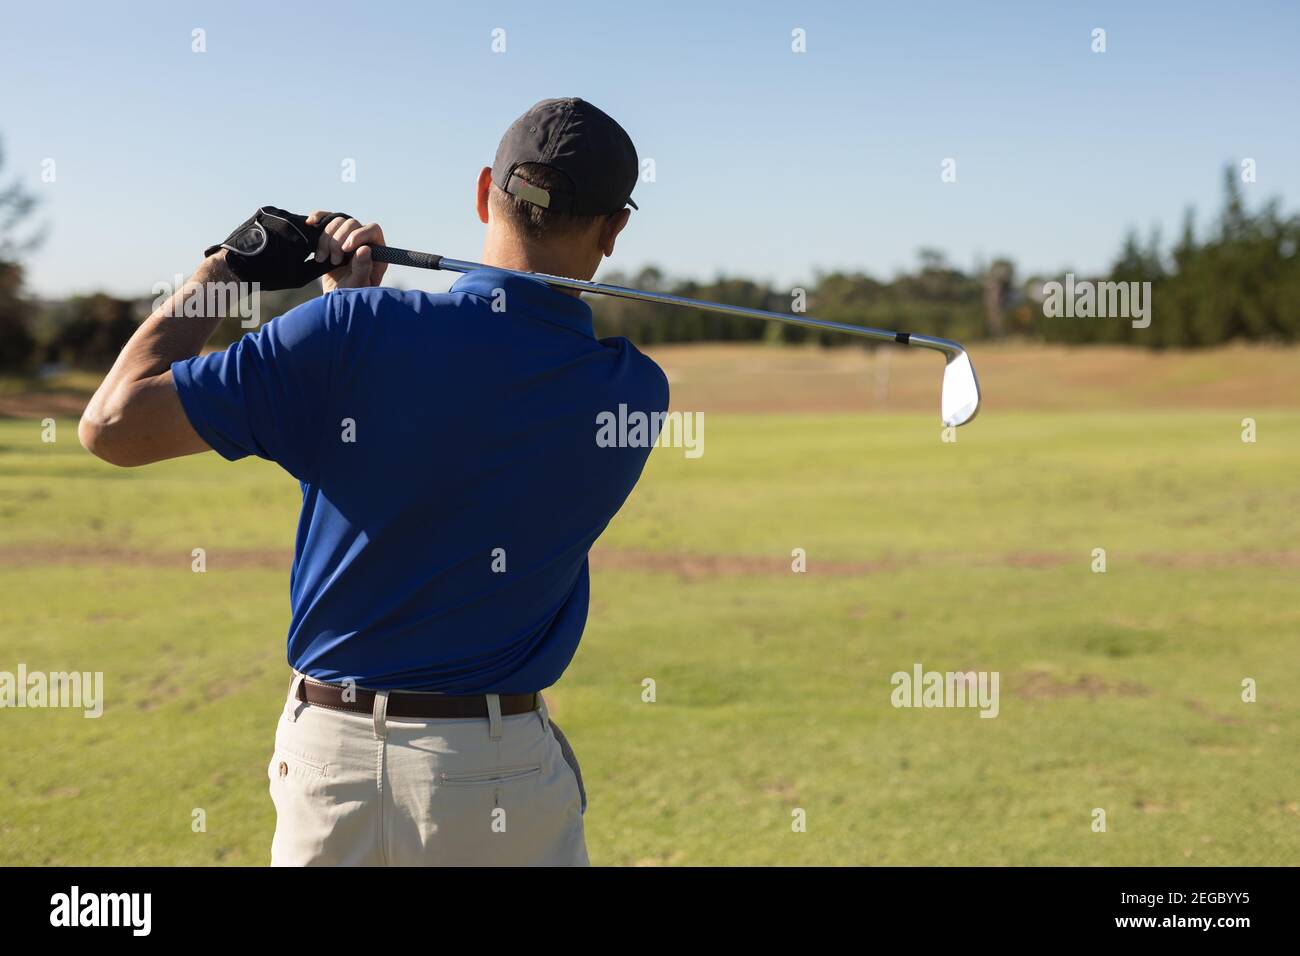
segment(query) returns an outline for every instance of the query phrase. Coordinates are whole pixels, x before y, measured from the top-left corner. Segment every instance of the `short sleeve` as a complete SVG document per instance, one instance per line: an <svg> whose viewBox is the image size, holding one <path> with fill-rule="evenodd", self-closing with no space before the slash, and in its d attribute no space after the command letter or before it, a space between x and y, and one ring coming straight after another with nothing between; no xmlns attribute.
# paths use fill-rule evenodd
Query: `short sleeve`
<svg viewBox="0 0 1300 956"><path fill-rule="evenodd" d="M294 476L305 482L314 471L327 408L332 349L329 316L333 296L317 297L272 320L255 333L247 334L224 351L174 362L171 369L180 400L195 431L218 453L232 462L251 454L277 463Z"/></svg>

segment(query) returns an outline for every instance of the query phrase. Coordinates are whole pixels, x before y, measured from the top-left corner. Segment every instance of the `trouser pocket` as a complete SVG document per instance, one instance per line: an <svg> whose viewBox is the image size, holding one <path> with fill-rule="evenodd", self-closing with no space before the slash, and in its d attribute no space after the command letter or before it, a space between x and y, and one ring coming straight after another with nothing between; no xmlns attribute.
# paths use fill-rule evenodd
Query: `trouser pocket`
<svg viewBox="0 0 1300 956"><path fill-rule="evenodd" d="M491 786L520 780L539 775L541 771L540 765L514 767L494 768L486 770L463 772L437 771L434 777L434 786Z"/></svg>
<svg viewBox="0 0 1300 956"><path fill-rule="evenodd" d="M581 812L585 813L588 802L580 766L572 748L559 726L551 719L549 723L552 732L560 746L562 754L566 763L573 772L578 788L580 799Z"/></svg>

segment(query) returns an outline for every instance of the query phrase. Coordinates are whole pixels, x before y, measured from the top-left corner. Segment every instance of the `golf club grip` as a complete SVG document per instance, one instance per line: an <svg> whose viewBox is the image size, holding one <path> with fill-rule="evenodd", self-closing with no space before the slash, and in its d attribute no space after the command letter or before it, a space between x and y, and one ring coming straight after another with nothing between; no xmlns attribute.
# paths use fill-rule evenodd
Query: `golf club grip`
<svg viewBox="0 0 1300 956"><path fill-rule="evenodd" d="M438 270L442 259L441 255L413 251L390 246L376 245L371 247L372 260L403 266L434 270Z"/></svg>

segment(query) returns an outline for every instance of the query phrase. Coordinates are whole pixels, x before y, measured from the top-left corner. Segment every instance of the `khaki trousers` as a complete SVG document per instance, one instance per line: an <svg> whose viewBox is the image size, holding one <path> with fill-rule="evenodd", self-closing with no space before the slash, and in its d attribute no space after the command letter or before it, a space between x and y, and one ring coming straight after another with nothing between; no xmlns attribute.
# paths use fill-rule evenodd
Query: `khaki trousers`
<svg viewBox="0 0 1300 956"><path fill-rule="evenodd" d="M296 675L277 729L275 751L268 768L270 791L278 816L272 848L272 866L469 866L588 865L582 818L585 802L579 766L561 732L550 720L544 703L532 713L502 717L497 695L487 695L490 719L396 719L386 716L388 693L377 692L373 714L356 714L298 702L300 675Z"/></svg>

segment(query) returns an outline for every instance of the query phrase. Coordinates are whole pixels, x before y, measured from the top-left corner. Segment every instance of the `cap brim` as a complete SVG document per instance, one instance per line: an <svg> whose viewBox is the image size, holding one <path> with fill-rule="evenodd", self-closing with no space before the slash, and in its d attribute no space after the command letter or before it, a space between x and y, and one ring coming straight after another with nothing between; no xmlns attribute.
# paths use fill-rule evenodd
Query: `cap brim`
<svg viewBox="0 0 1300 956"><path fill-rule="evenodd" d="M629 197L626 202L630 206L634 209L639 210L639 206Z"/></svg>

